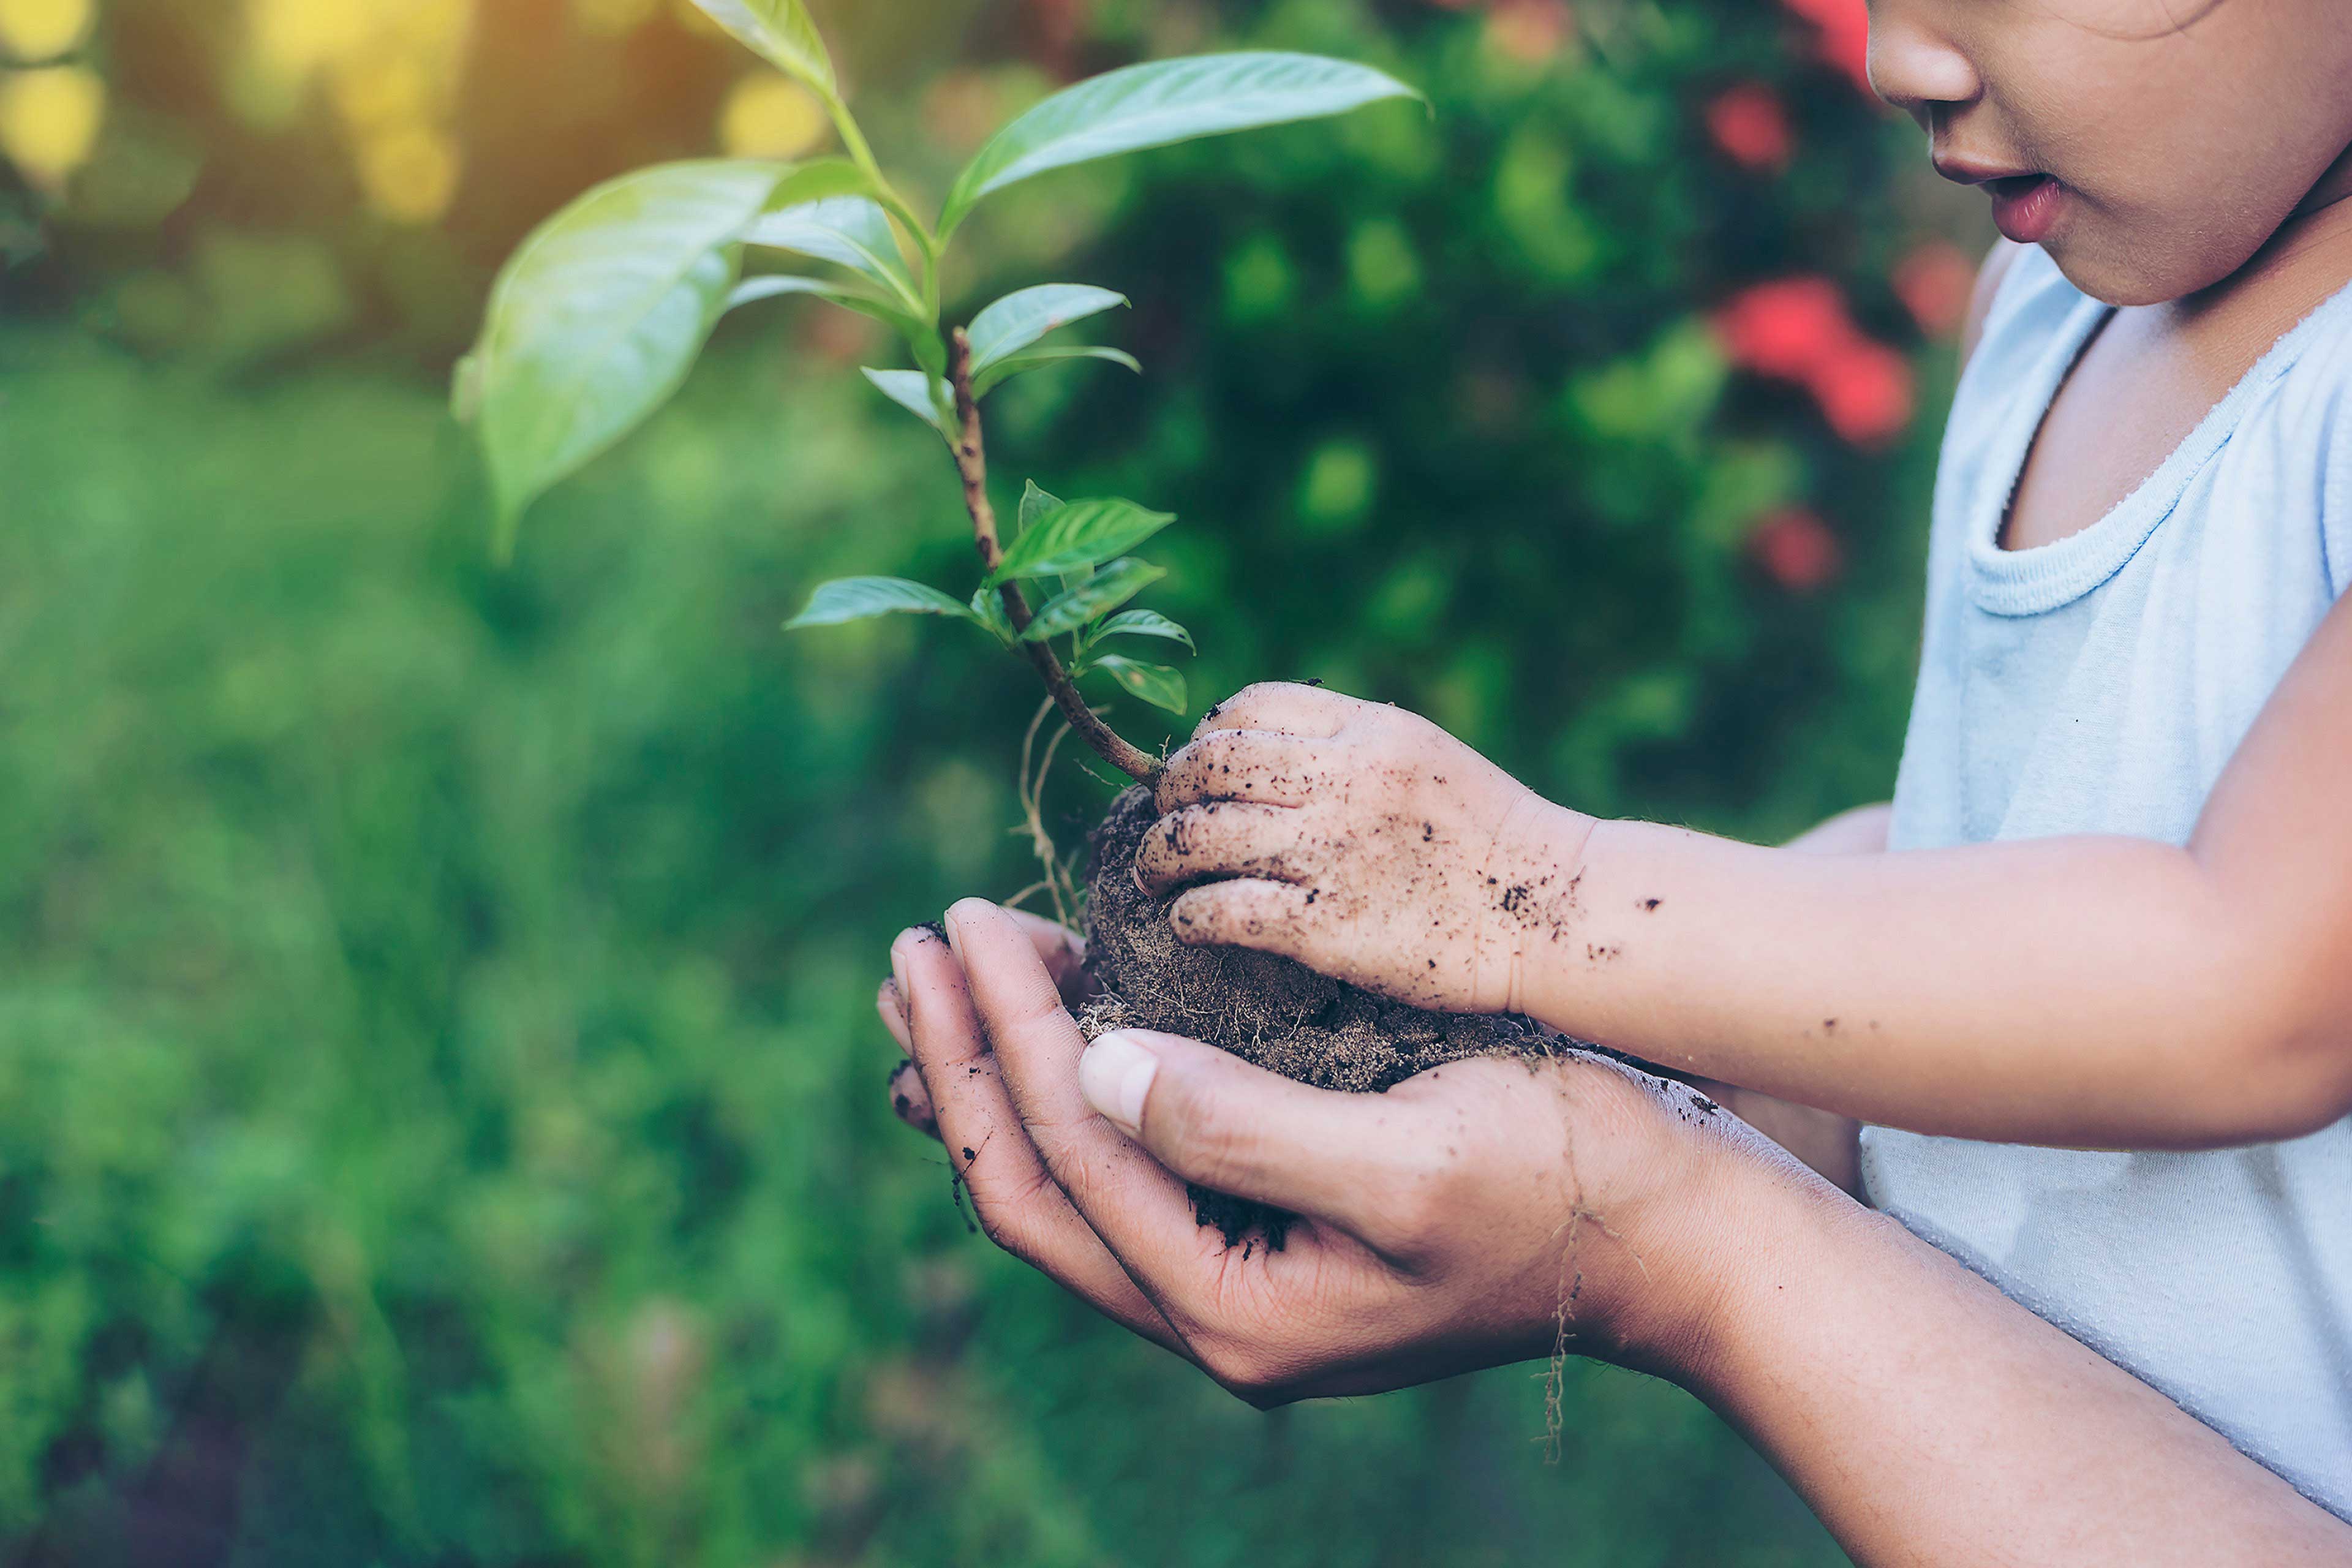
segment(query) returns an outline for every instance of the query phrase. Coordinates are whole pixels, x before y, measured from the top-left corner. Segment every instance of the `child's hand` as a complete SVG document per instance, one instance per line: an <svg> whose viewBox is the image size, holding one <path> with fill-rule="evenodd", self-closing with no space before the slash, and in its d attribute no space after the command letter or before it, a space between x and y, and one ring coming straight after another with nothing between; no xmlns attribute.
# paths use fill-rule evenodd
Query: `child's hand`
<svg viewBox="0 0 2352 1568"><path fill-rule="evenodd" d="M1191 743L1171 759L1157 793L1163 816L1141 845L1137 875L1151 892L1201 881L1176 900L1170 917L1181 940L1266 950L1407 1003L1452 1011L1522 1010L1527 959L1541 946L1556 958L1575 901L1573 860L1591 821L1549 805L1437 727L1410 713L1298 685L1252 686L1210 712Z"/></svg>

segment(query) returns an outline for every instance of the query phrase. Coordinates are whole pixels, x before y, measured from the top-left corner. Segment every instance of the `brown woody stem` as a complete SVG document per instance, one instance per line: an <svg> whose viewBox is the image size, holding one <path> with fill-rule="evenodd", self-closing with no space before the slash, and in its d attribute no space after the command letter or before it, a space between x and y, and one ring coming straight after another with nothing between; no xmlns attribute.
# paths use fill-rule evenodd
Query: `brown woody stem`
<svg viewBox="0 0 2352 1568"><path fill-rule="evenodd" d="M994 574L1003 557L994 511L987 493L985 448L971 372L972 354L968 334L959 327L951 337L950 373L960 427L953 449L974 534L975 547L985 573ZM1018 642L1073 731L1110 764L1145 785L1155 784L1161 770L1160 762L1120 737L1088 706L1046 638ZM1018 581L1007 580L998 587L1002 604L1017 638L1030 626L1034 616Z"/></svg>

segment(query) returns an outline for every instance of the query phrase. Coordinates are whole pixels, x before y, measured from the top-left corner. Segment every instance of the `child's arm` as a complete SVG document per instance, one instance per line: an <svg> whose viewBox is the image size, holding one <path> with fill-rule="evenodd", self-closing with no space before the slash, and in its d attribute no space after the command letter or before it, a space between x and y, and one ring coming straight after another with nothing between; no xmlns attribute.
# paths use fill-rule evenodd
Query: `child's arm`
<svg viewBox="0 0 2352 1568"><path fill-rule="evenodd" d="M1122 1032L1086 1047L1037 950L1062 951L987 906L967 901L948 912L949 942L911 931L894 947L893 1024L932 1093L937 1130L989 1236L1133 1330L1171 1349L1255 1405L1370 1393L1573 1348L1675 1379L1745 1429L1860 1563L2237 1567L2346 1562L2352 1531L2163 1398L1888 1221L1840 1197L1688 1091L1586 1056L1528 1068L1492 1059L1436 1068L1380 1097L1315 1091L1192 1041ZM1196 1223L1188 1179L1297 1214L1285 1248L1233 1247Z"/></svg>
<svg viewBox="0 0 2352 1568"><path fill-rule="evenodd" d="M2221 778L2188 847L2087 836L1880 856L1826 857L1751 847L1672 827L1594 820L1544 803L1433 727L1402 713L1299 688L1256 688L1213 716L1201 738L1171 761L1139 868L1160 886L1223 877L1183 894L1171 914L1181 937L1274 950L1407 1000L1456 1007L1516 1010L1652 1059L1870 1121L1971 1138L2101 1147L2198 1147L2298 1137L2352 1112L2352 602L2335 610L2286 677Z"/></svg>

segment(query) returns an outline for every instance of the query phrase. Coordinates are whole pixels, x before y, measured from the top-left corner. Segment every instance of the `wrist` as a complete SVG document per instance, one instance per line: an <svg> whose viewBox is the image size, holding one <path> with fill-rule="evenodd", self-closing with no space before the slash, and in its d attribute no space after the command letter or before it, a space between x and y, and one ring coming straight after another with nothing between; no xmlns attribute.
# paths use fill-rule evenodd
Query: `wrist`
<svg viewBox="0 0 2352 1568"><path fill-rule="evenodd" d="M1748 1169L1711 1194L1697 1195L1706 1233L1692 1243L1696 1256L1657 1320L1648 1348L1655 1361L1645 1367L1727 1414L1746 1407L1787 1370L1791 1312L1813 1319L1845 1292L1836 1279L1842 1271L1875 1267L1866 1260L1895 1237L1908 1239L1899 1227L1775 1151L1741 1162Z"/></svg>
<svg viewBox="0 0 2352 1568"><path fill-rule="evenodd" d="M1556 962L1574 921L1577 884L1598 818L1553 804L1524 787L1501 819L1475 882L1474 927L1477 931L1473 1010L1512 1012L1540 1017L1545 969Z"/></svg>

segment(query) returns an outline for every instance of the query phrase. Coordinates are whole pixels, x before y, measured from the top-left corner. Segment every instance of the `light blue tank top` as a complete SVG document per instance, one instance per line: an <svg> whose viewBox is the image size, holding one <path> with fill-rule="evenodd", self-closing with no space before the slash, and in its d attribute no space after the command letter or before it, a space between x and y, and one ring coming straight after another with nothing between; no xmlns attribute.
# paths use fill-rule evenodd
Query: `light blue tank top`
<svg viewBox="0 0 2352 1568"><path fill-rule="evenodd" d="M2031 444L2059 385L2107 310L2069 285L2042 250L2025 249L2006 277L1955 399L1936 491L1923 664L1895 802L1895 850L2076 834L2114 834L2185 844L2219 775L2284 674L2352 578L2352 289L2337 295L2281 341L2138 490L2093 526L2052 546L2004 552L1996 539ZM2352 1519L2352 1120L2292 1142L2212 1153L2099 1153L2008 1146L1871 1129L1863 1135L1863 1176L1872 1202L2043 1317L2155 1386L2335 1513Z"/></svg>

